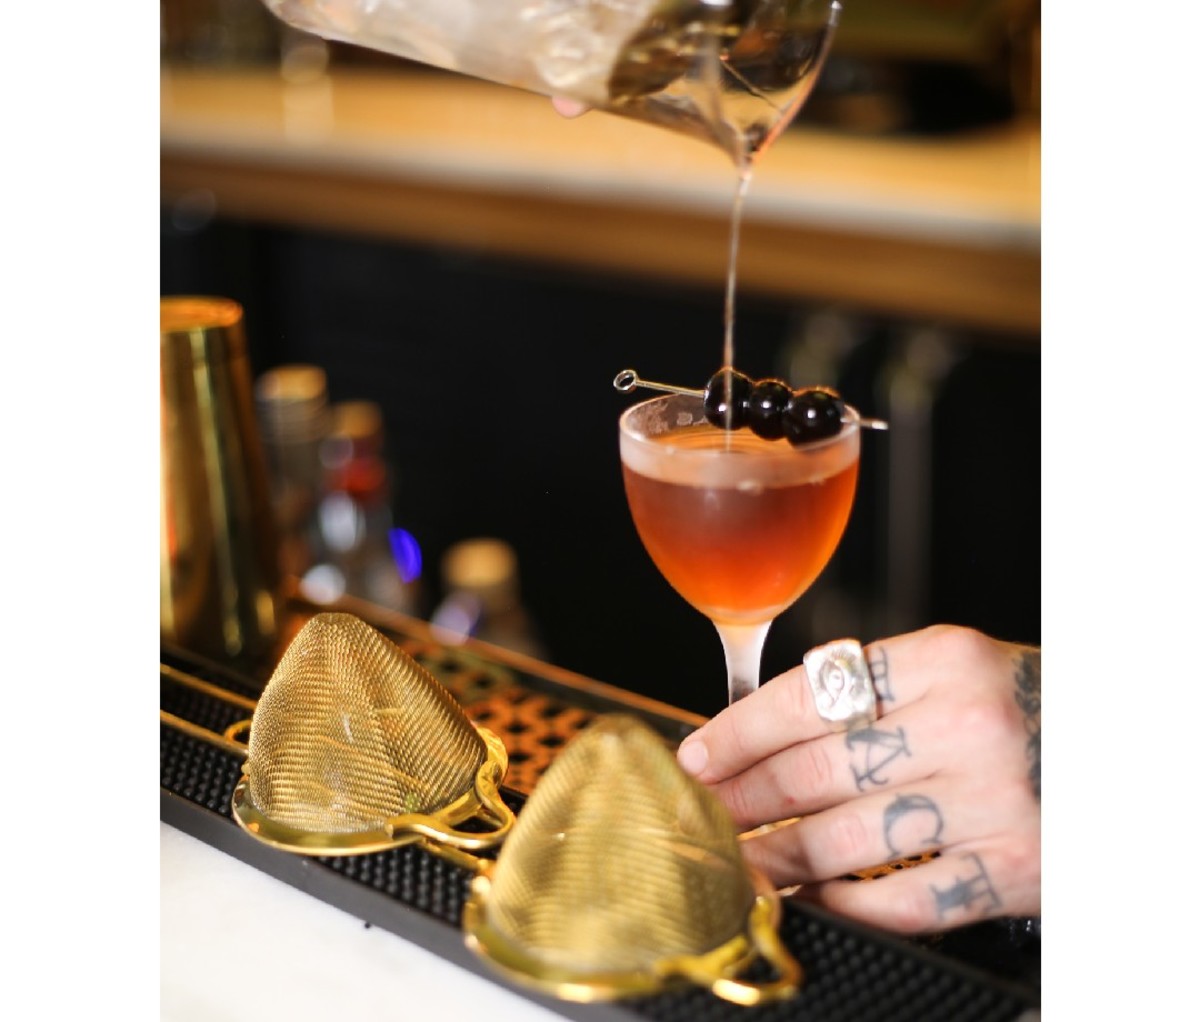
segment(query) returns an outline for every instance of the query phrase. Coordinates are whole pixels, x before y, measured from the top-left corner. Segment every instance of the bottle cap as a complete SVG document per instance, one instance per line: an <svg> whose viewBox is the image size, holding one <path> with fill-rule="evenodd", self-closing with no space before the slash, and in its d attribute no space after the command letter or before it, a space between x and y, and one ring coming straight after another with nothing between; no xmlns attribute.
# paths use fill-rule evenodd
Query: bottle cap
<svg viewBox="0 0 1200 1022"><path fill-rule="evenodd" d="M310 365L295 364L277 367L262 374L256 382L255 393L260 425L267 439L278 442L302 442L320 439L327 430L327 415L326 374L320 367Z"/></svg>
<svg viewBox="0 0 1200 1022"><path fill-rule="evenodd" d="M478 537L457 542L447 550L442 560L443 585L447 591L468 591L477 595L490 612L512 607L518 600L518 578L516 553L508 543L497 538Z"/></svg>

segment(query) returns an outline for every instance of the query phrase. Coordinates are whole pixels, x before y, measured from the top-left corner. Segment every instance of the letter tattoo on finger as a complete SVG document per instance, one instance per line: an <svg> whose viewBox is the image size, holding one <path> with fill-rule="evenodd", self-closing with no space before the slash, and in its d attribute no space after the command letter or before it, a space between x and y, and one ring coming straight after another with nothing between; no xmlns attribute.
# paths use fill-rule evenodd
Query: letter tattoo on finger
<svg viewBox="0 0 1200 1022"><path fill-rule="evenodd" d="M846 735L846 745L851 754L851 768L858 791L863 791L868 784L882 786L888 783L888 778L880 772L901 755L912 757L903 728L888 731L870 725L849 731Z"/></svg>
<svg viewBox="0 0 1200 1022"><path fill-rule="evenodd" d="M878 699L883 703L894 703L895 699L891 689L891 680L889 674L887 653L883 647L871 647L868 658L868 665Z"/></svg>
<svg viewBox="0 0 1200 1022"><path fill-rule="evenodd" d="M916 794L912 795L898 795L895 800L886 807L883 814L884 836L891 857L895 858L940 845L944 823L942 814L936 803L927 796ZM909 826L913 828L913 839L896 841L897 833L903 831L907 834Z"/></svg>
<svg viewBox="0 0 1200 1022"><path fill-rule="evenodd" d="M978 853L971 853L961 858L965 862L973 862L976 873L966 878L957 877L952 885L944 889L929 885L934 895L938 918L943 919L954 910L959 909L969 913L978 907L985 911L999 909L1002 901L993 887L989 876ZM980 901L984 902L983 906L977 906Z"/></svg>

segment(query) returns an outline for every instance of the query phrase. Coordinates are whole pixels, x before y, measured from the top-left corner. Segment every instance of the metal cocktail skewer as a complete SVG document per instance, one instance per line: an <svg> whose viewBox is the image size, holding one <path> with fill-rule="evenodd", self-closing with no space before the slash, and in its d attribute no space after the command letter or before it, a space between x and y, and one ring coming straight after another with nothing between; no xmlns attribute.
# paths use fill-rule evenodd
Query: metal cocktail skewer
<svg viewBox="0 0 1200 1022"><path fill-rule="evenodd" d="M634 369L624 369L615 376L613 382L614 388L621 392L628 392L637 387L659 391L703 398L706 394L703 390L682 387L641 379ZM888 423L883 420L859 416L858 423L861 428L879 430L888 430ZM855 421L851 418L844 418L843 422L849 423Z"/></svg>

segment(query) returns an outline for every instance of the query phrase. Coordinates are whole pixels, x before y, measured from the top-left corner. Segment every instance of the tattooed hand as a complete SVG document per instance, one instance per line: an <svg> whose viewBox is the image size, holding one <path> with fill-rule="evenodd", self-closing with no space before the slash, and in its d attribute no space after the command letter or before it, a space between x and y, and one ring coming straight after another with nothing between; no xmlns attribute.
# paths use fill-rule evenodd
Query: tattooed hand
<svg viewBox="0 0 1200 1022"><path fill-rule="evenodd" d="M743 831L786 820L793 821L744 840L744 855L779 887L801 885L800 894L842 914L903 933L939 931L991 917L1040 915L1040 649L996 641L972 629L942 625L873 643L865 649L875 683L880 715L874 723L836 734L817 714L802 666L791 669L717 715L685 740L678 753L682 767L713 788ZM853 874L902 859L916 864L864 881Z"/></svg>

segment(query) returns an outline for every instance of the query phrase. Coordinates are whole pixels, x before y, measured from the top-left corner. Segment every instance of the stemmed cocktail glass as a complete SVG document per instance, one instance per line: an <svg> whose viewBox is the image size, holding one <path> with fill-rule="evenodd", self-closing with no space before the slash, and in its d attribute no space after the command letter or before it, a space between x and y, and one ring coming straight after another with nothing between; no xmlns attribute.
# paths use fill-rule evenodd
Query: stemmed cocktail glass
<svg viewBox="0 0 1200 1022"><path fill-rule="evenodd" d="M862 421L854 409L846 405L839 432L833 436L800 444L762 438L749 430L725 430L707 422L702 395L677 392L634 404L619 417L620 450L626 495L637 532L657 568L682 597L714 623L725 651L730 703L758 689L762 649L772 621L808 589L833 556L847 524L856 490Z"/></svg>

